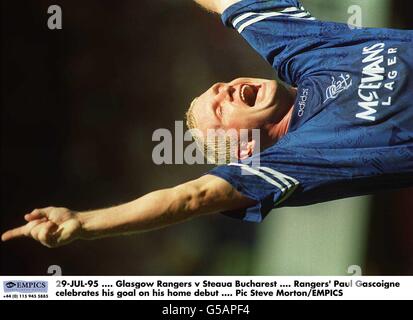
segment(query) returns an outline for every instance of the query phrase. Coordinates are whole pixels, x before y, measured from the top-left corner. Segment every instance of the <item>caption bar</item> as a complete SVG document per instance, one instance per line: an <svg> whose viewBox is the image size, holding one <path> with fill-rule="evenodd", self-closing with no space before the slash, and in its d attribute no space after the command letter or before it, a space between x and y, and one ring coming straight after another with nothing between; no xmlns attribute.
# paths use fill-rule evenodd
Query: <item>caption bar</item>
<svg viewBox="0 0 413 320"><path fill-rule="evenodd" d="M179 277L157 277L153 276L141 277L103 277L42 276L38 277L0 277L2 283L1 290L1 299L20 299L35 300L39 299L54 300L102 300L217 300L286 300L293 299L312 300L329 299L333 300L352 299L412 299L413 277L231 277L201 277L197 276Z"/></svg>

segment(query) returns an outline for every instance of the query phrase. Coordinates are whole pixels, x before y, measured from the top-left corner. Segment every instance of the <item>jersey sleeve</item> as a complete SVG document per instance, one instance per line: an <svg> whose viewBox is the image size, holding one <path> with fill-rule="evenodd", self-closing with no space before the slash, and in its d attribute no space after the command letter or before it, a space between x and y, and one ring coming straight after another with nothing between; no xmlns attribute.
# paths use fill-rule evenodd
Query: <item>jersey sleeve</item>
<svg viewBox="0 0 413 320"><path fill-rule="evenodd" d="M296 0L243 0L229 7L223 12L222 17L224 24L237 30L255 50L277 70L279 78L290 85L297 85L307 72L330 67L325 65L329 61L334 62L338 59L328 60L319 49L328 48L341 41L338 37L346 34L350 37L348 25L330 22L324 22L317 20ZM335 51L330 51L333 55Z"/></svg>
<svg viewBox="0 0 413 320"><path fill-rule="evenodd" d="M253 161L248 164L244 163L231 163L227 165L216 167L208 173L217 176L227 181L238 191L243 195L258 202L254 205L244 210L224 213L229 216L251 222L261 222L270 211L277 207L281 207L300 186L300 182L297 176L300 175L298 167L274 159L274 152L270 150L260 156L260 160L259 164Z"/></svg>
<svg viewBox="0 0 413 320"><path fill-rule="evenodd" d="M280 172L267 167L254 168L247 165L235 163L215 168L209 173L225 180L228 182L243 195L258 202L255 205L244 210L224 212L223 213L228 216L250 222L262 222L269 212L278 206L291 195L299 184L299 181L292 177L286 175Z"/></svg>

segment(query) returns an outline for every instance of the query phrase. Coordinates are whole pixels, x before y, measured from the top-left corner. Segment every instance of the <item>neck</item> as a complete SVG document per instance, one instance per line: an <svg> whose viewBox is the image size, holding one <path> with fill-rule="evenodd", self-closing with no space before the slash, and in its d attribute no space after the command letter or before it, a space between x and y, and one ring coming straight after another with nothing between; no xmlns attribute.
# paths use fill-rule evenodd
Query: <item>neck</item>
<svg viewBox="0 0 413 320"><path fill-rule="evenodd" d="M295 88L289 88L288 91L289 92L288 97L282 101L283 106L279 106L285 110L286 110L285 114L281 120L276 123L271 125L268 131L268 135L273 144L280 140L283 136L287 134L289 126L291 121L295 99L297 91Z"/></svg>
<svg viewBox="0 0 413 320"><path fill-rule="evenodd" d="M293 105L291 105L288 112L280 122L272 126L272 127L269 131L269 137L270 137L272 141L276 142L282 138L285 134L287 134L289 126L291 121L293 108Z"/></svg>

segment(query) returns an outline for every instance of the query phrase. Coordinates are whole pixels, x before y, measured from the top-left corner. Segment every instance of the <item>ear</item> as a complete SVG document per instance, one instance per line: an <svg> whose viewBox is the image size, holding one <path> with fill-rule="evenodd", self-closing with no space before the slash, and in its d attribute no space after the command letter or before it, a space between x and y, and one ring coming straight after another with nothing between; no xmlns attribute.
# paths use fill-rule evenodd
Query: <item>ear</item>
<svg viewBox="0 0 413 320"><path fill-rule="evenodd" d="M239 147L238 153L238 157L240 160L244 160L248 158L253 155L254 149L255 151L256 141L254 140L252 140L248 142L242 142Z"/></svg>

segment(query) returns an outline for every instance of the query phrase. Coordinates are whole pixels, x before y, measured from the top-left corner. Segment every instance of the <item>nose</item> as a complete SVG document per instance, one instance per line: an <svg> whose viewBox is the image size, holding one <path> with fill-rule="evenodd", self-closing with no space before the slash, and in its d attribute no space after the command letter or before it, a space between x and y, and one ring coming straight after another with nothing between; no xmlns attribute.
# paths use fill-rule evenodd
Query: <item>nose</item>
<svg viewBox="0 0 413 320"><path fill-rule="evenodd" d="M217 90L217 94L219 95L221 95L232 98L232 94L235 90L232 86L227 83L218 83Z"/></svg>

